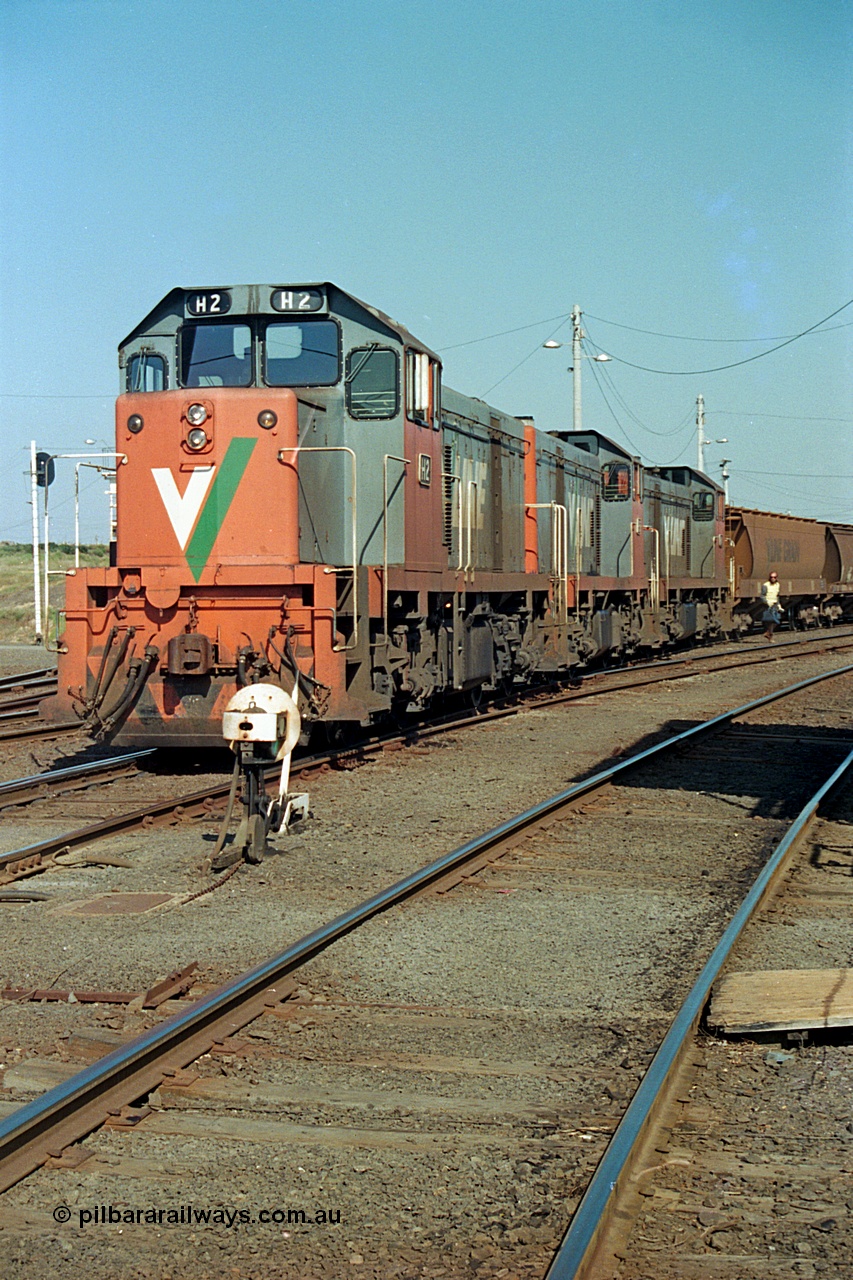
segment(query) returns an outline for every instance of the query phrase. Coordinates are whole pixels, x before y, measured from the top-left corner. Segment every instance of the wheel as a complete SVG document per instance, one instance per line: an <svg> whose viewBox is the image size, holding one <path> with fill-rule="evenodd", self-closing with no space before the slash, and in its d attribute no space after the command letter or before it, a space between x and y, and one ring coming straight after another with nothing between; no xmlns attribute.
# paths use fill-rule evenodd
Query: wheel
<svg viewBox="0 0 853 1280"><path fill-rule="evenodd" d="M470 708L476 712L478 712L482 703L483 697L483 690L481 685L476 685L467 691L465 695L465 700Z"/></svg>

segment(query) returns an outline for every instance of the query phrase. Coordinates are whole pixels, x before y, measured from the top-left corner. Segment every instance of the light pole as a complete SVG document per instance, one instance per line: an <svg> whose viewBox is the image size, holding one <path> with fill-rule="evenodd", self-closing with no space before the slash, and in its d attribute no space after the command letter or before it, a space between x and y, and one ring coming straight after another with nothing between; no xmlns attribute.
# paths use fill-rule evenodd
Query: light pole
<svg viewBox="0 0 853 1280"><path fill-rule="evenodd" d="M729 488L728 483L730 475L728 469L728 465L731 460L727 459L722 459L719 464L721 471L721 478L723 479L725 503L727 507L729 503Z"/></svg>
<svg viewBox="0 0 853 1280"><path fill-rule="evenodd" d="M573 328L572 347L573 365L567 370L573 374L573 407L572 432L582 431L582 398L581 361L585 358L601 362L611 361L611 357L603 352L590 357L581 351L581 343L585 335L581 327L581 308L575 303L571 315ZM547 349L559 349L563 344L550 338L542 345Z"/></svg>
<svg viewBox="0 0 853 1280"><path fill-rule="evenodd" d="M697 397L697 412L696 416L697 432L697 468L699 472L704 473L705 467L704 446L709 443L729 443L728 438L718 438L712 441L704 433L705 420L704 415L704 397L700 393Z"/></svg>

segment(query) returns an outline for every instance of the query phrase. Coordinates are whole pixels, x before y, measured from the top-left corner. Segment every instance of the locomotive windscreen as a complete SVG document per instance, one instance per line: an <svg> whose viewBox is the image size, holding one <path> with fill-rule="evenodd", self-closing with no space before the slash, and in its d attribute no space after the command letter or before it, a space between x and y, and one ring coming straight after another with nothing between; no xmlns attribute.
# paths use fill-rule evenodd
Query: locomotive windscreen
<svg viewBox="0 0 853 1280"><path fill-rule="evenodd" d="M181 332L180 379L185 388L221 387L244 387L258 384L254 349L256 340L262 348L262 359L258 362L265 385L281 387L333 386L340 377L340 330L331 319L303 322L287 320L269 323L257 338L252 337L254 325L238 321L183 325Z"/></svg>
<svg viewBox="0 0 853 1280"><path fill-rule="evenodd" d="M289 321L268 323L265 333L265 382L271 386L288 386L331 385L337 382L339 374L339 350L340 342L338 326L330 319L304 323Z"/></svg>
<svg viewBox="0 0 853 1280"><path fill-rule="evenodd" d="M249 386L253 381L251 328L246 324L236 323L220 323L204 325L184 325L181 334L181 382L184 387Z"/></svg>

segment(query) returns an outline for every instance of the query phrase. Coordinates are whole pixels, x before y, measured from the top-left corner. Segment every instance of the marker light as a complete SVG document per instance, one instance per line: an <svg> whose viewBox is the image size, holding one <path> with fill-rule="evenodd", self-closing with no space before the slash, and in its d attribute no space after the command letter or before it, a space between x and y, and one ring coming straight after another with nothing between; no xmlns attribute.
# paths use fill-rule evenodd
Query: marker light
<svg viewBox="0 0 853 1280"><path fill-rule="evenodd" d="M187 434L187 443L190 448L194 450L202 450L208 442L208 437L205 431L199 427L195 427Z"/></svg>
<svg viewBox="0 0 853 1280"><path fill-rule="evenodd" d="M133 434L138 434L142 429L144 425L144 420L142 416L138 414L131 414L127 421L127 429Z"/></svg>
<svg viewBox="0 0 853 1280"><path fill-rule="evenodd" d="M260 426L265 429L271 429L277 424L277 416L275 412L271 410L264 410L259 413L257 420Z"/></svg>
<svg viewBox="0 0 853 1280"><path fill-rule="evenodd" d="M188 407L186 414L187 419L192 426L197 427L204 423L207 419L207 410L203 404L195 403Z"/></svg>

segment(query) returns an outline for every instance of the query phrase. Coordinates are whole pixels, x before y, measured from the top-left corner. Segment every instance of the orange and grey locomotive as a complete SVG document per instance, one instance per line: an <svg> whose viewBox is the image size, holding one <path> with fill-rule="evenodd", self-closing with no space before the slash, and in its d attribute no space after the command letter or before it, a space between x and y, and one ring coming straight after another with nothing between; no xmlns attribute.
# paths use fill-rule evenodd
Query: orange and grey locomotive
<svg viewBox="0 0 853 1280"><path fill-rule="evenodd" d="M101 734L124 744L199 747L222 744L222 718L237 691L258 683L278 685L298 707L303 734L320 725L368 724L396 712L420 713L439 695L506 688L581 666L602 655L620 656L731 630L734 588L727 565L723 494L713 481L688 467L647 469L621 447L594 431L542 433L532 423L443 387L440 358L392 319L330 283L172 290L130 334L118 349L124 388L116 406L117 534L111 568L79 570L68 578L57 696L45 711L65 720L72 708Z"/></svg>

